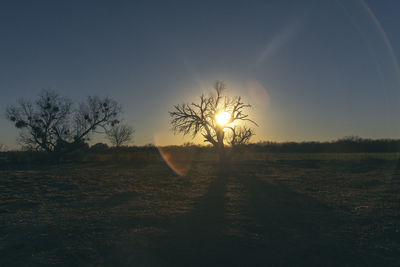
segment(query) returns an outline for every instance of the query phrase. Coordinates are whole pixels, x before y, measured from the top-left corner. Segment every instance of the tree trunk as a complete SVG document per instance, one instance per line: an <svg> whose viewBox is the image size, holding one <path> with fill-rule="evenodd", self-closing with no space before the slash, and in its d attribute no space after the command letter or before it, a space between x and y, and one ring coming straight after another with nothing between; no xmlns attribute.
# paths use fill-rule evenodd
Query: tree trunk
<svg viewBox="0 0 400 267"><path fill-rule="evenodd" d="M217 140L218 142L216 147L219 158L219 161L221 164L225 162L226 158L226 155L224 145L224 133L223 128L218 128L216 134L217 132Z"/></svg>

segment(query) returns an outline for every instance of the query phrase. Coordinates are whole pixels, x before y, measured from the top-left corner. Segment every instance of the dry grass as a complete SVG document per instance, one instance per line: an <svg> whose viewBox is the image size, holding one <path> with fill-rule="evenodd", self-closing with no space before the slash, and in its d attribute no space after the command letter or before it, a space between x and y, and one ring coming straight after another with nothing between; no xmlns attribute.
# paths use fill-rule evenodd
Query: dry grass
<svg viewBox="0 0 400 267"><path fill-rule="evenodd" d="M162 160L134 162L123 160L119 163L104 161L100 162L53 165L24 169L17 168L0 170L0 265L79 265L86 266L99 265L136 266L159 265L186 265L196 258L200 265L230 257L233 264L239 264L251 255L253 263L266 264L264 254L269 251L269 260L278 265L292 264L286 254L292 254L293 261L306 255L304 263L320 263L325 259L325 265L344 263L355 265L372 264L395 265L400 263L400 181L396 154L291 154L244 153L234 157L230 172L219 172L215 163L207 158L207 154L195 155L189 172L186 177L177 176ZM349 240L346 249L352 248L351 254L336 262L333 254L323 251L317 256L314 252L328 240L333 240L326 250L335 249L344 239ZM322 226L318 231L310 229L317 225ZM197 251L188 253L187 248Z"/></svg>

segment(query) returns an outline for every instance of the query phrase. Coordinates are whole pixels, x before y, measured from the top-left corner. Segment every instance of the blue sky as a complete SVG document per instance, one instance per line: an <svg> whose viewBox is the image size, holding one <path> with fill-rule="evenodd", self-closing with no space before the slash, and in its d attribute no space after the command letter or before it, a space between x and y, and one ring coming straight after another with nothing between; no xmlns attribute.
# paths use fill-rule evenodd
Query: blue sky
<svg viewBox="0 0 400 267"><path fill-rule="evenodd" d="M349 135L376 138L399 138L399 76L396 56L400 55L399 17L396 12L400 7L397 1L355 1L249 1L167 1L28 1L2 2L0 8L0 110L3 114L6 107L22 97L32 99L43 89L53 89L77 102L90 95L111 96L122 104L124 121L136 128L135 143L139 145L148 143L179 144L189 140L173 134L170 130L168 112L174 104L195 100L204 92L210 91L215 80L225 80L231 94L241 95L254 106L249 112L259 125L254 140L271 140L275 141L330 140ZM16 149L17 130L2 115L0 119L0 143ZM93 141L102 141L101 136Z"/></svg>

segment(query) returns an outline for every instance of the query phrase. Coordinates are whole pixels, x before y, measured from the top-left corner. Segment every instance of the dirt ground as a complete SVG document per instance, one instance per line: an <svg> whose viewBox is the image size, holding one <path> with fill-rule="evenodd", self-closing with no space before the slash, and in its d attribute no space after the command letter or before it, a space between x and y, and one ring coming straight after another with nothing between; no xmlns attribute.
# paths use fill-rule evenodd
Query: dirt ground
<svg viewBox="0 0 400 267"><path fill-rule="evenodd" d="M31 168L6 168L0 171L0 266L256 266L400 266L400 171L396 154L335 154L329 155L307 154L256 154L233 162L221 169L211 160L193 160L186 176L178 176L162 160L138 164L126 162L116 163L81 163L53 165Z"/></svg>

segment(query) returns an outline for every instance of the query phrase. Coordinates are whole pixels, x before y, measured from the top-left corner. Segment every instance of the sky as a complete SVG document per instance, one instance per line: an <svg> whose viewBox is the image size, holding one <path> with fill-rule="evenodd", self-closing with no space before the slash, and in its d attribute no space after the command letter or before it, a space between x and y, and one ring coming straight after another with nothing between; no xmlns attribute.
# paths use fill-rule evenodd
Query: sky
<svg viewBox="0 0 400 267"><path fill-rule="evenodd" d="M399 101L400 78L397 57L400 53L399 16L400 2L394 0L382 1L339 0L325 1L39 1L1 1L0 8L0 142L11 149L19 148L16 143L17 129L4 117L5 109L21 98L34 100L42 89L52 89L74 101L76 105L90 95L110 96L122 105L124 122L135 128L134 145L153 143L163 145L184 143L192 139L172 134L168 112L175 104L196 101L202 93L210 93L215 80L224 80L228 87L227 95L241 95L252 107L248 114L259 124L253 141L325 141L353 135L369 138L400 138ZM96 136L92 142L103 142L103 136Z"/></svg>

